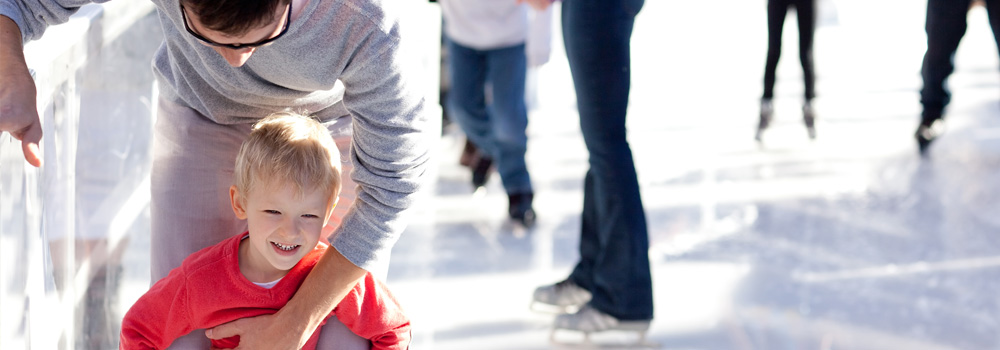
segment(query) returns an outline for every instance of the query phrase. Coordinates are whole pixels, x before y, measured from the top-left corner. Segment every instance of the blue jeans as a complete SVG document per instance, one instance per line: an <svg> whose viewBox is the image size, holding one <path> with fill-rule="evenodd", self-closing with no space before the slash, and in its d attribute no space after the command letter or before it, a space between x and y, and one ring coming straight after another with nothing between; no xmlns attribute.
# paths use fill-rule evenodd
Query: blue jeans
<svg viewBox="0 0 1000 350"><path fill-rule="evenodd" d="M630 86L630 40L635 16L643 5L644 0L565 0L562 5L562 21L565 45L576 92L582 132L589 155L590 168L585 178L580 249L581 259L569 277L571 281L592 292L591 307L622 320L650 320L653 315L652 289L648 253L649 248L647 226L631 150L626 138L626 116Z"/></svg>
<svg viewBox="0 0 1000 350"><path fill-rule="evenodd" d="M971 0L928 0L927 5L926 29L927 37L927 50L923 60L921 72L924 86L921 90L921 103L923 107L923 119L928 122L941 118L944 109L950 101L951 96L946 84L946 80L954 70L954 56L959 44L967 29L967 16ZM1000 40L997 35L1000 30L1000 0L986 0L986 6L990 23L999 50Z"/></svg>
<svg viewBox="0 0 1000 350"><path fill-rule="evenodd" d="M463 46L448 39L446 43L448 52L448 66L451 82L446 103L449 114L475 145L493 159L507 194L532 193L532 185L525 161L527 116L525 101L526 61L524 44L491 50L477 50ZM488 101L486 92L487 83L491 88Z"/></svg>

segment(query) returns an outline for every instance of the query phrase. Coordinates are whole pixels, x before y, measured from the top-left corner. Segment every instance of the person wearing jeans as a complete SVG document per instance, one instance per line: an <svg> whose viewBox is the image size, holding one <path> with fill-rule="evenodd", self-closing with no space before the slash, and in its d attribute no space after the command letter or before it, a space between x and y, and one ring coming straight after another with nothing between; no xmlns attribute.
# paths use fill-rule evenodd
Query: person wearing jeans
<svg viewBox="0 0 1000 350"><path fill-rule="evenodd" d="M445 23L446 45L450 85L446 103L448 114L455 120L482 155L473 165L473 187L483 187L494 163L509 198L509 218L525 226L532 226L536 217L532 208L533 190L525 159L527 144L526 130L528 121L525 94L527 63L525 44L528 33L528 8L511 0L441 0Z"/></svg>
<svg viewBox="0 0 1000 350"><path fill-rule="evenodd" d="M921 121L915 134L920 153L924 156L930 144L940 133L940 128L935 126L936 122L943 119L944 110L950 101L951 95L946 86L946 80L954 70L954 56L967 28L967 13L974 0L928 0L926 17L927 49L923 59L921 74L923 81L923 86L920 92L920 101L923 107ZM1000 38L996 35L1000 29L1000 0L986 0L985 5L998 49L1000 49Z"/></svg>
<svg viewBox="0 0 1000 350"><path fill-rule="evenodd" d="M648 250L648 229L632 154L626 138L626 119L630 88L630 41L635 17L643 6L644 0L565 0L562 5L562 22L565 47L575 88L582 132L589 155L589 168L585 177L580 249L580 259L567 280L535 289L534 301L548 304L580 307L576 313L556 316L555 328L592 332L615 329L647 330L653 315L653 299Z"/></svg>

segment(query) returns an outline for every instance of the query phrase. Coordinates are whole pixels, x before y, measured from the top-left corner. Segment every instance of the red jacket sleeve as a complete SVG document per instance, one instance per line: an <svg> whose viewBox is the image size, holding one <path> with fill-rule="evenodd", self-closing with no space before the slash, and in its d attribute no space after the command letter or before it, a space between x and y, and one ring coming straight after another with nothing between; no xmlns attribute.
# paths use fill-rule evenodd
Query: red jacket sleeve
<svg viewBox="0 0 1000 350"><path fill-rule="evenodd" d="M411 334L411 327L410 322L397 301L384 284L375 279L372 274L368 273L337 306L334 310L334 315L354 333L372 342L372 350L405 350L409 346Z"/></svg>
<svg viewBox="0 0 1000 350"><path fill-rule="evenodd" d="M157 282L142 296L135 302L125 315L121 325L120 342L120 349L165 349L177 338L187 334L194 330L192 326L188 296L188 287L180 267L172 271L167 277Z"/></svg>

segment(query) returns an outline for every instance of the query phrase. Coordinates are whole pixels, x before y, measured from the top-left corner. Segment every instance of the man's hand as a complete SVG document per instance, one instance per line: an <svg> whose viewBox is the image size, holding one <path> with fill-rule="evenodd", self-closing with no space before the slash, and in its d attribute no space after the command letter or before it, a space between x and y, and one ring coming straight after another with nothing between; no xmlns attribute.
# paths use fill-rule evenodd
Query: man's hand
<svg viewBox="0 0 1000 350"><path fill-rule="evenodd" d="M235 349L286 349L293 350L302 349L312 332L306 332L287 329L287 325L278 320L278 314L272 314L248 318L238 319L206 330L206 336L211 339L221 339L239 335L240 337L239 346Z"/></svg>
<svg viewBox="0 0 1000 350"><path fill-rule="evenodd" d="M38 167L42 166L42 159L38 144L42 136L42 129L37 110L36 93L36 87L25 63L22 48L20 30L13 21L6 17L0 15L0 133L8 132L15 138L21 141L24 158L32 165Z"/></svg>
<svg viewBox="0 0 1000 350"><path fill-rule="evenodd" d="M524 3L528 3L531 7L538 11L543 11L547 9L551 5L554 0L516 0L518 4Z"/></svg>
<svg viewBox="0 0 1000 350"><path fill-rule="evenodd" d="M365 275L366 271L353 264L335 249L330 246L287 304L274 314L240 319L206 330L206 336L211 339L222 339L236 335L240 336L239 346L235 349L254 349L297 350L301 348L335 307Z"/></svg>

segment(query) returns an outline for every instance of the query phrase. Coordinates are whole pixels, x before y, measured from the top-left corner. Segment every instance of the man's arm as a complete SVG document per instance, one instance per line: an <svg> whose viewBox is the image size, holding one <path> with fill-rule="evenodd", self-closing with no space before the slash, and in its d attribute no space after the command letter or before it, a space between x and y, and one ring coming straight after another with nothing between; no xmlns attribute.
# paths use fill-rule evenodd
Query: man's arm
<svg viewBox="0 0 1000 350"><path fill-rule="evenodd" d="M300 349L334 308L354 287L367 272L349 261L335 249L327 250L289 302L275 314L237 320L206 330L206 337L213 339L221 339L240 334L240 346L235 349Z"/></svg>
<svg viewBox="0 0 1000 350"><path fill-rule="evenodd" d="M25 159L36 167L42 164L41 154L38 148L42 135L42 130L37 111L36 96L36 88L25 63L23 52L23 44L28 41L40 38L48 26L66 22L79 8L95 0L35 0L30 1L0 0L0 83L0 133L7 132L21 141ZM101 3L107 0L96 0Z"/></svg>
<svg viewBox="0 0 1000 350"><path fill-rule="evenodd" d="M13 20L5 16L0 15L0 83L0 132L8 132L15 138L21 141L25 159L32 165L38 167L42 164L41 153L38 146L42 136L42 129L37 111L36 94L36 87L27 67L23 53L21 31Z"/></svg>

